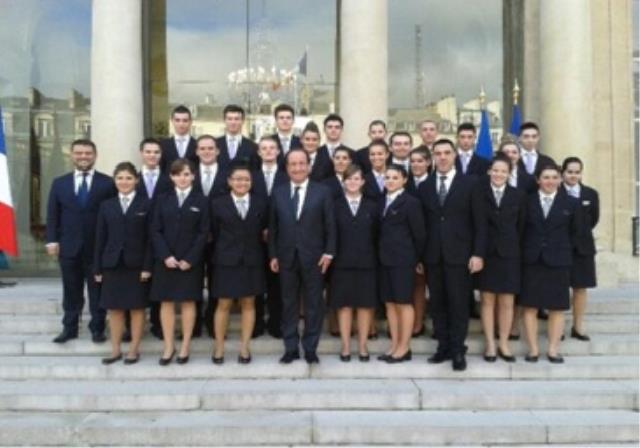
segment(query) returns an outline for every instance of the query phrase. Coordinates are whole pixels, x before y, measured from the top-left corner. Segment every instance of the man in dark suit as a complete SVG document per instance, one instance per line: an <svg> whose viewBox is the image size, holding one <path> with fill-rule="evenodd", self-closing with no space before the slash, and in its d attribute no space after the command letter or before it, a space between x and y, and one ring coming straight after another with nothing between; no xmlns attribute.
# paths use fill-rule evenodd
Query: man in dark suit
<svg viewBox="0 0 640 448"><path fill-rule="evenodd" d="M386 123L382 120L374 120L369 124L368 135L370 139L370 144L375 141L380 140L385 140L387 133ZM368 174L371 170L371 163L369 159L369 145L368 145L357 150L355 162L361 166L364 175Z"/></svg>
<svg viewBox="0 0 640 448"><path fill-rule="evenodd" d="M535 122L525 122L520 126L519 133L519 140L522 151L520 161L518 162L520 167L524 169L529 175L535 176L540 167L550 165L556 165L555 161L550 157L543 154L539 153L537 149L540 138L540 133L539 128Z"/></svg>
<svg viewBox="0 0 640 448"><path fill-rule="evenodd" d="M299 137L293 134L293 128L295 116L293 107L287 104L279 104L274 110L274 116L277 132L271 136L276 140L279 149L278 162L284 168L284 159L289 150L295 148L301 148L301 142Z"/></svg>
<svg viewBox="0 0 640 448"><path fill-rule="evenodd" d="M431 363L440 363L452 358L454 370L466 370L465 354L466 348L464 343L467 335L469 316L469 296L472 286L472 275L483 269L483 259L486 248L487 231L483 207L481 201L473 201L472 194L476 185L475 179L457 172L455 165L456 152L452 141L443 138L434 143L433 157L436 171L424 182L420 185L418 193L423 204L427 229L427 242L423 256L430 293L430 306L438 347L436 353L427 360Z"/></svg>
<svg viewBox="0 0 640 448"><path fill-rule="evenodd" d="M323 124L325 136L325 144L320 147L318 151L327 153L330 159L332 159L336 148L343 147L351 151L352 160L356 159L355 151L351 148L348 147L341 142L344 125L344 121L340 115L332 113L325 117Z"/></svg>
<svg viewBox="0 0 640 448"><path fill-rule="evenodd" d="M474 150L476 141L476 127L471 123L461 123L457 129L457 144L458 146L456 162L456 171L467 176L474 176L477 178L487 175L491 162L474 154Z"/></svg>
<svg viewBox="0 0 640 448"><path fill-rule="evenodd" d="M93 262L96 224L99 207L102 201L115 195L116 191L113 181L110 177L95 170L94 166L97 155L96 146L91 140L81 139L71 143L71 158L75 168L73 172L57 178L53 181L48 201L46 240L46 251L51 256L57 256L61 268L63 285L63 330L53 341L57 343L63 343L78 337L78 326L84 303L84 288L86 283L88 292L91 317L89 327L94 342L105 342L105 310L99 308L99 288L93 276Z"/></svg>
<svg viewBox="0 0 640 448"><path fill-rule="evenodd" d="M438 138L438 134L437 125L435 121L430 119L424 119L420 124L420 128L419 128L421 140L421 146L425 147L431 152L433 148L433 144Z"/></svg>
<svg viewBox="0 0 640 448"><path fill-rule="evenodd" d="M231 162L240 162L255 166L257 163L257 146L255 142L242 135L245 117L245 112L243 108L237 105L226 105L223 111L223 115L225 126L225 135L217 138L215 142L219 151L218 161L222 168L228 167Z"/></svg>
<svg viewBox="0 0 640 448"><path fill-rule="evenodd" d="M321 182L334 175L334 167L333 162L327 150L323 150L319 147L320 139L320 132L314 122L308 122L301 135L302 146L309 156L310 162L310 179L317 182Z"/></svg>
<svg viewBox="0 0 640 448"><path fill-rule="evenodd" d="M325 308L323 296L324 276L335 254L336 242L336 227L333 201L330 190L320 184L309 180L309 157L303 149L293 149L287 154L285 162L291 182L275 188L271 197L269 228L269 252L271 271L280 273L281 289L283 308L282 325L285 353L280 360L281 363L290 363L299 357L300 338L298 333L299 307L299 295L303 297L305 326L302 341L306 361L310 364L320 362L316 352L322 330Z"/></svg>
<svg viewBox="0 0 640 448"><path fill-rule="evenodd" d="M388 163L389 165L394 164L403 166L410 176L410 155L412 148L412 135L405 131L397 131L390 136L389 141L390 153Z"/></svg>
<svg viewBox="0 0 640 448"><path fill-rule="evenodd" d="M196 145L196 141L190 134L192 122L192 118L190 110L183 105L179 105L172 110L171 119L172 125L174 129L174 136L161 140L162 151L161 166L162 173L168 173L171 163L178 158L186 158L196 164L197 162L197 157L195 153Z"/></svg>

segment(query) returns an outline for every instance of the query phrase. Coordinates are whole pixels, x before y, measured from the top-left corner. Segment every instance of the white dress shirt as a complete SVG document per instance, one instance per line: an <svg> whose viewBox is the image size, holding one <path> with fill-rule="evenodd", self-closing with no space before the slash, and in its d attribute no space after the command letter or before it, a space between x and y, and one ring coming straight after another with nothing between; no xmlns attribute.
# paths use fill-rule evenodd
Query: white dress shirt
<svg viewBox="0 0 640 448"><path fill-rule="evenodd" d="M538 154L536 149L529 151L523 148L522 147L521 156L522 160L528 174L534 174L535 168L538 158Z"/></svg>
<svg viewBox="0 0 640 448"><path fill-rule="evenodd" d="M515 188L517 188L518 178L518 166L513 166L510 172L509 178L508 181L509 185Z"/></svg>
<svg viewBox="0 0 640 448"><path fill-rule="evenodd" d="M74 191L77 195L83 180L83 171L76 169L74 172ZM93 177L95 173L95 169L90 169L92 170L87 171L86 181L87 185L87 191L90 191Z"/></svg>
<svg viewBox="0 0 640 448"><path fill-rule="evenodd" d="M238 212L242 218L246 217L246 212L247 214L249 209L250 203L250 196L248 193L243 196L237 196L233 193L231 193L231 195L235 205ZM243 217L243 213L241 210L241 206L240 201L244 201L244 205L245 209L244 211L245 215Z"/></svg>
<svg viewBox="0 0 640 448"><path fill-rule="evenodd" d="M396 164L404 167L408 174L408 171L409 173L410 162L409 158L403 160L397 159L394 157L392 157L392 164Z"/></svg>
<svg viewBox="0 0 640 448"><path fill-rule="evenodd" d="M272 190L276 175L277 171L277 163L273 163L272 165L268 165L263 163L261 167L267 190L267 194L270 195ZM270 176L267 175L269 172Z"/></svg>
<svg viewBox="0 0 640 448"><path fill-rule="evenodd" d="M580 198L581 190L581 186L578 182L577 184L573 186L569 186L568 184L564 183L565 188L568 194L574 197L579 199Z"/></svg>
<svg viewBox="0 0 640 448"><path fill-rule="evenodd" d="M353 216L356 216L358 210L361 202L362 196L363 195L359 195L356 197L351 197L347 195L345 195L348 204Z"/></svg>
<svg viewBox="0 0 640 448"><path fill-rule="evenodd" d="M174 135L175 144L177 149L178 154L180 158L184 158L185 157L190 139L190 135L186 134L188 135Z"/></svg>
<svg viewBox="0 0 640 448"><path fill-rule="evenodd" d="M426 180L428 176L428 173L426 173L421 176L418 177L414 176L413 178L416 188L418 188L420 184Z"/></svg>
<svg viewBox="0 0 640 448"><path fill-rule="evenodd" d="M285 155L287 154L291 147L292 137L293 139L293 133L286 135L278 133L278 138L282 146L282 154Z"/></svg>
<svg viewBox="0 0 640 448"><path fill-rule="evenodd" d="M135 197L135 189L127 194L125 194L119 193L119 199L121 207L122 209L124 202L122 202L126 199L127 203L127 210L128 210L132 203ZM127 212L123 209L123 214Z"/></svg>
<svg viewBox="0 0 640 448"><path fill-rule="evenodd" d="M159 167L154 169L150 169L145 166L143 166L141 170L141 175L142 179L141 179L144 184L147 191L149 197L151 197L155 191L155 188L157 184L158 180L160 176L160 171ZM150 177L152 180L151 191L149 191L148 181Z"/></svg>
<svg viewBox="0 0 640 448"><path fill-rule="evenodd" d="M463 149L458 148L457 153L460 160L463 171L463 173L466 173L469 164L473 155L473 150L471 149L467 151L461 150Z"/></svg>
<svg viewBox="0 0 640 448"><path fill-rule="evenodd" d="M201 185L204 193L207 194L210 192L205 191L205 184L204 184L206 176L206 170L211 170L211 182L210 189L215 182L218 170L218 163L216 162L210 165L199 164L200 179Z"/></svg>
<svg viewBox="0 0 640 448"><path fill-rule="evenodd" d="M390 205L394 202L396 198L404 192L404 188L400 188L400 189L392 193L388 193L386 196L384 212L385 215Z"/></svg>
<svg viewBox="0 0 640 448"><path fill-rule="evenodd" d="M451 187L452 181L456 174L456 169L452 168L449 172L445 173L436 172L437 179L436 180L436 191L439 191L441 182L441 176L446 176L446 180L444 181L447 193L448 193Z"/></svg>
<svg viewBox="0 0 640 448"><path fill-rule="evenodd" d="M310 179L306 179L305 181L298 185L291 181L291 199L295 193L295 188L300 187L298 192L299 198L298 208L296 212L296 219L299 219L304 203L306 196L309 180Z"/></svg>
<svg viewBox="0 0 640 448"><path fill-rule="evenodd" d="M180 204L180 195L184 193L184 197L183 202L188 197L192 189L192 187L189 187L184 190L182 190L176 187L175 189L176 195L177 193L178 202L179 206L182 206L182 204Z"/></svg>

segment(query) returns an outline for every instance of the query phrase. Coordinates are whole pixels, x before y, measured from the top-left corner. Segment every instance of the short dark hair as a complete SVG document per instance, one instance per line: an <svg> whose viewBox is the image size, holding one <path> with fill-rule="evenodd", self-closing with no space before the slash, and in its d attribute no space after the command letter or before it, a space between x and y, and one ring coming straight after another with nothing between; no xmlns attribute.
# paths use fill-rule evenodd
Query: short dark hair
<svg viewBox="0 0 640 448"><path fill-rule="evenodd" d="M402 136L409 138L409 140L411 144L413 143L413 139L410 133L405 131L396 131L390 136L389 140L389 144L391 145L393 144L393 140L397 137Z"/></svg>
<svg viewBox="0 0 640 448"><path fill-rule="evenodd" d="M547 170L551 170L555 171L559 174L561 175L562 173L561 169L557 164L553 163L547 163L545 164L540 166L535 172L535 179L539 179L542 173Z"/></svg>
<svg viewBox="0 0 640 448"><path fill-rule="evenodd" d="M310 157L308 153L303 149L299 147L295 147L290 149L285 156L285 166L288 165L289 159L291 154L297 153L301 153L305 155L308 164L309 162L310 164Z"/></svg>
<svg viewBox="0 0 640 448"><path fill-rule="evenodd" d="M425 160L429 161L432 159L431 154L429 150L426 146L422 145L416 148L415 148L410 152L409 157L413 155L418 155L422 156Z"/></svg>
<svg viewBox="0 0 640 448"><path fill-rule="evenodd" d="M400 173L403 178L407 179L408 177L408 173L404 166L399 164L391 164L384 170L386 171L390 170L394 170Z"/></svg>
<svg viewBox="0 0 640 448"><path fill-rule="evenodd" d="M338 152L342 152L346 153L351 161L353 162L353 156L351 150L344 146L338 146L334 151L333 155L335 158L335 156Z"/></svg>
<svg viewBox="0 0 640 448"><path fill-rule="evenodd" d="M534 129L539 133L540 131L538 125L534 122L529 121L521 124L519 130L518 135L521 135L523 131L527 130L528 129Z"/></svg>
<svg viewBox="0 0 640 448"><path fill-rule="evenodd" d="M235 161L231 163L229 169L228 167L227 179L230 179L235 172L240 171L246 171L250 173L251 175L251 169L248 163L247 163L243 161Z"/></svg>
<svg viewBox="0 0 640 448"><path fill-rule="evenodd" d="M384 121L379 119L374 119L376 120L371 121L368 127L369 130L374 126L378 125L383 127L385 130L386 132L387 127L385 122Z"/></svg>
<svg viewBox="0 0 640 448"><path fill-rule="evenodd" d="M341 116L337 114L333 113L329 113L325 118L322 125L326 127L327 123L331 121L336 121L340 123L341 127L344 127L344 122Z"/></svg>
<svg viewBox="0 0 640 448"><path fill-rule="evenodd" d="M507 164L510 173L513 167L513 166L510 159L509 159L507 155L501 152L497 152L494 156L491 161L490 167L493 167L494 164L498 162L503 162Z"/></svg>
<svg viewBox="0 0 640 448"><path fill-rule="evenodd" d="M153 144L159 146L161 149L161 144L159 140L155 138L151 137L147 137L142 140L139 145L139 150L141 151L143 150L145 145L149 144Z"/></svg>
<svg viewBox="0 0 640 448"><path fill-rule="evenodd" d="M583 163L581 159L575 156L571 156L566 158L565 158L562 164L562 172L565 172L567 169L569 164L574 163L578 163L580 166L581 172L584 166Z"/></svg>
<svg viewBox="0 0 640 448"><path fill-rule="evenodd" d="M343 175L343 181L346 180L351 177L358 173L360 173L362 177L364 175L363 170L361 166L357 164L352 164L348 166Z"/></svg>
<svg viewBox="0 0 640 448"><path fill-rule="evenodd" d="M274 136L270 135L264 135L259 139L258 143L258 147L262 142L267 141L269 141L275 144L277 149L279 150L278 142L276 138Z"/></svg>
<svg viewBox="0 0 640 448"><path fill-rule="evenodd" d="M453 142L449 139L445 138L443 138L436 140L433 144L433 151L435 151L436 146L442 145L446 145L450 146L453 151L455 152L455 146Z"/></svg>
<svg viewBox="0 0 640 448"><path fill-rule="evenodd" d="M229 113L240 113L243 119L245 118L245 111L241 106L234 104L229 104L224 107L223 112L223 119Z"/></svg>
<svg viewBox="0 0 640 448"><path fill-rule="evenodd" d="M209 134L201 134L196 140L196 146L198 146L201 141L209 139L213 141L217 148L217 143L215 137Z"/></svg>
<svg viewBox="0 0 640 448"><path fill-rule="evenodd" d="M309 121L305 126L301 134L301 136L309 132L316 133L319 137L320 135L320 131L318 127L315 122L311 121Z"/></svg>
<svg viewBox="0 0 640 448"><path fill-rule="evenodd" d="M389 148L388 143L381 139L376 139L369 143L368 148L370 149L374 146L379 146L384 147L384 149L388 152L389 152Z"/></svg>
<svg viewBox="0 0 640 448"><path fill-rule="evenodd" d="M171 163L169 171L170 175L175 175L180 174L187 167L192 174L195 171L193 163L189 160L185 158L180 158L175 160Z"/></svg>
<svg viewBox="0 0 640 448"><path fill-rule="evenodd" d="M190 117L188 118L191 119L191 112L186 106L182 105L178 105L172 110L171 115L172 119L176 114L186 114Z"/></svg>
<svg viewBox="0 0 640 448"><path fill-rule="evenodd" d="M284 104L280 104L274 108L274 118L278 118L277 117L280 112L290 112L295 118L295 112L292 106L291 105L282 103Z"/></svg>
<svg viewBox="0 0 640 448"><path fill-rule="evenodd" d="M70 149L73 150L74 146L87 146L91 147L94 153L98 151L95 144L92 140L88 139L77 139L71 142Z"/></svg>
<svg viewBox="0 0 640 448"><path fill-rule="evenodd" d="M113 172L113 177L114 177L119 173L123 171L125 171L132 175L136 178L138 178L138 173L135 166L130 162L129 161L125 161L117 164Z"/></svg>
<svg viewBox="0 0 640 448"><path fill-rule="evenodd" d="M476 133L476 129L475 125L469 122L465 122L460 124L457 128L457 130L456 134L458 135L462 131L468 130L474 132L472 133Z"/></svg>

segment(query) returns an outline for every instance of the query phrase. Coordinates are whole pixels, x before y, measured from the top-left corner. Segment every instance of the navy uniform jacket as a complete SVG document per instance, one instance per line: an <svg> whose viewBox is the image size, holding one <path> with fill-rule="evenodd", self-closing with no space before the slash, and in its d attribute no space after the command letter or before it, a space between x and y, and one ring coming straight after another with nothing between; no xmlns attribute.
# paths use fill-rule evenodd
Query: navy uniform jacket
<svg viewBox="0 0 640 448"><path fill-rule="evenodd" d="M101 274L103 269L116 268L121 261L125 267L143 270L151 271L153 263L153 255L150 234L150 225L152 216L152 201L137 193L124 214L123 214L119 196L108 199L101 204L98 216L96 232L96 241L94 261L94 274Z"/></svg>
<svg viewBox="0 0 640 448"><path fill-rule="evenodd" d="M368 174L372 170L370 161L369 156L369 146L364 146L366 147L361 148L356 151L355 156L354 163L356 163L362 168L364 175Z"/></svg>
<svg viewBox="0 0 640 448"><path fill-rule="evenodd" d="M407 182L405 186L406 191L411 195L418 198L419 200L418 189L419 186L416 186L415 180L413 175L409 174L409 176ZM428 177L422 181L421 184L425 182L430 177L426 176Z"/></svg>
<svg viewBox="0 0 640 448"><path fill-rule="evenodd" d="M419 195L424 208L427 231L427 241L424 256L424 264L437 264L444 260L444 264L459 265L466 265L471 256L484 257L486 252L487 232L485 212L482 202L473 200L472 194L478 183L473 176L466 176L457 171L451 184L443 206L439 202L437 182L438 175L436 171L426 179L419 187Z"/></svg>
<svg viewBox="0 0 640 448"><path fill-rule="evenodd" d="M117 193L112 178L98 171L94 171L86 206L81 208L75 193L75 185L74 172L56 178L52 184L48 200L46 234L46 243L55 242L59 243L60 256L68 258L77 256L84 252L93 258L94 248L96 223L100 204L105 200L112 197Z"/></svg>
<svg viewBox="0 0 640 448"><path fill-rule="evenodd" d="M207 197L211 199L227 194L229 191L227 176L227 172L218 162L218 169L215 177L213 181L212 186ZM202 181L199 168L195 173L193 184L193 191L202 194L204 194L202 185Z"/></svg>
<svg viewBox="0 0 640 448"><path fill-rule="evenodd" d="M379 225L379 207L377 202L362 195L356 216L352 212L347 198L344 194L335 200L335 209L337 229L337 253L332 263L333 268L358 269L374 269L377 265L377 244Z"/></svg>
<svg viewBox="0 0 640 448"><path fill-rule="evenodd" d="M212 263L224 266L264 266L264 257L263 232L266 228L268 223L267 205L264 199L252 193L249 199L249 208L244 221L240 215L230 193L223 196L218 197L213 200L211 210L211 225L213 245Z"/></svg>
<svg viewBox="0 0 640 448"><path fill-rule="evenodd" d="M486 253L488 257L493 256L518 259L518 264L521 253L520 247L526 214L526 193L506 184L499 207L497 206L492 186L487 180L474 193L474 200L482 201L486 211L487 225L487 248Z"/></svg>
<svg viewBox="0 0 640 448"><path fill-rule="evenodd" d="M270 136L275 139L279 148L280 152L279 152L277 161L280 167L284 167L285 154L283 152L283 148L278 134L276 133ZM302 148L301 139L297 136L292 134L289 144L289 150L296 148Z"/></svg>
<svg viewBox="0 0 640 448"><path fill-rule="evenodd" d="M184 260L194 265L202 261L203 251L209 235L209 201L205 196L192 190L186 198L182 207L178 207L178 197L174 190L159 197L154 207L154 214L152 222L152 240L155 258L160 262L173 255L178 261Z"/></svg>
<svg viewBox="0 0 640 448"><path fill-rule="evenodd" d="M539 152L538 151L538 156L534 170L534 171L531 175L535 176L535 173L543 166L552 165L556 165L555 161L550 157ZM526 173L526 167L524 161L524 155L525 151L524 148L521 152L522 156L518 162L518 166Z"/></svg>
<svg viewBox="0 0 640 448"><path fill-rule="evenodd" d="M140 179L136 188L136 195L141 195L145 198L154 201L159 196L163 194L173 190L174 186L168 174L162 173L162 171L160 175L156 181L155 187L153 192L153 196L149 199L149 194L147 190L143 173L141 170L138 174Z"/></svg>
<svg viewBox="0 0 640 448"><path fill-rule="evenodd" d="M251 192L261 198L268 203L269 196L266 183L266 180L261 166L257 169L252 171L252 185ZM271 176L275 176L272 185L272 192L277 187L290 181L285 170L280 167L281 166L276 165L276 172Z"/></svg>
<svg viewBox="0 0 640 448"><path fill-rule="evenodd" d="M563 189L559 188L546 220L544 217L539 195L535 193L528 196L525 226L523 238L523 263L528 264L534 264L540 261L551 267L570 267L572 263L572 255L575 239L581 230L580 204L578 200L568 195Z"/></svg>
<svg viewBox="0 0 640 448"><path fill-rule="evenodd" d="M160 163L161 171L168 174L170 170L171 163L179 158L179 156L174 136L172 137L163 139L160 141L162 152ZM184 158L190 160L193 164L194 168L197 167L198 161L196 150L197 146L196 141L193 137L189 137L189 141L187 147Z"/></svg>
<svg viewBox="0 0 640 448"><path fill-rule="evenodd" d="M374 174L373 172L369 172L364 176L365 183L363 187L363 194L369 198L374 200L377 202L386 195L386 190L383 185L383 190L380 190Z"/></svg>
<svg viewBox="0 0 640 448"><path fill-rule="evenodd" d="M426 232L423 215L419 200L404 191L391 204L384 215L385 198L379 202L379 215L381 220L379 238L379 261L382 266L409 266L414 267L420 262L426 239Z"/></svg>
<svg viewBox="0 0 640 448"><path fill-rule="evenodd" d="M517 167L518 171L517 176L517 188L523 191L528 194L538 191L538 187L535 176L531 175L526 172L525 168L519 165L518 163Z"/></svg>
<svg viewBox="0 0 640 448"><path fill-rule="evenodd" d="M478 178L485 176L490 168L491 162L488 160L478 156L474 152L468 163L466 172L464 175L470 176L475 176ZM456 157L455 163L456 171L462 174L462 164L459 157Z"/></svg>
<svg viewBox="0 0 640 448"><path fill-rule="evenodd" d="M344 190L343 185L337 177L336 175L332 175L322 181L322 184L326 186L330 190L333 197L334 201L344 195Z"/></svg>
<svg viewBox="0 0 640 448"><path fill-rule="evenodd" d="M579 200L580 206L580 217L582 222L580 224L580 233L574 236L575 252L580 255L585 256L596 255L596 248L593 234L593 230L599 221L599 196L596 190L590 187L581 184L580 196ZM564 183L562 187L564 190Z"/></svg>
<svg viewBox="0 0 640 448"><path fill-rule="evenodd" d="M309 180L300 216L297 220L292 204L292 187L290 183L274 188L271 198L269 225L269 259L277 258L281 267L292 268L297 252L300 261L304 266L316 265L323 254L336 255L336 227L333 198L330 191L324 186Z"/></svg>
<svg viewBox="0 0 640 448"><path fill-rule="evenodd" d="M235 157L231 160L229 153L226 136L224 135L215 139L217 148L219 149L218 164L223 168L227 168L231 162L241 162L253 167L255 167L259 160L257 153L258 147L256 143L246 137L242 136L240 144L237 148Z"/></svg>
<svg viewBox="0 0 640 448"><path fill-rule="evenodd" d="M326 149L323 151L318 150L309 176L310 179L315 181L320 182L334 175L334 171L333 162Z"/></svg>

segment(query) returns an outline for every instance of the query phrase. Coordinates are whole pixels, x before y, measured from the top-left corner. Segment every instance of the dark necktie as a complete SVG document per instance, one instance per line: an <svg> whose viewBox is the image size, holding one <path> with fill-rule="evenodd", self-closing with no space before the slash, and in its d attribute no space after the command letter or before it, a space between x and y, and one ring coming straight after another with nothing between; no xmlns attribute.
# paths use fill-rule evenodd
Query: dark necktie
<svg viewBox="0 0 640 448"><path fill-rule="evenodd" d="M297 222L298 216L298 207L299 209L300 198L299 191L301 187L297 185L294 189L294 193L292 197L292 203L293 213L296 220Z"/></svg>
<svg viewBox="0 0 640 448"><path fill-rule="evenodd" d="M82 176L82 181L78 190L77 195L77 199L80 206L84 208L88 201L88 197L89 193L87 179L88 173L83 171Z"/></svg>
<svg viewBox="0 0 640 448"><path fill-rule="evenodd" d="M439 202L441 206L443 206L447 195L447 190L445 182L447 178L447 176L440 176L440 183L438 192Z"/></svg>

